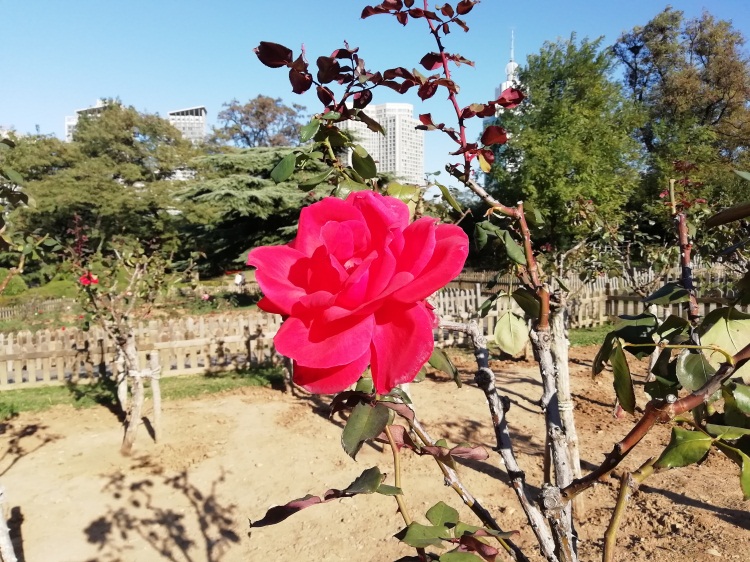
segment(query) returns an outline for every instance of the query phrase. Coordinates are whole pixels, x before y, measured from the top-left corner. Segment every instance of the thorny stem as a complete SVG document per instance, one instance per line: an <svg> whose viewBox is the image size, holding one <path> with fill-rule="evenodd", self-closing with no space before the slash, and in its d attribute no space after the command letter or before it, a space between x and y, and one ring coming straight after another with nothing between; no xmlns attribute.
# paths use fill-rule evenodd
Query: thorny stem
<svg viewBox="0 0 750 562"><path fill-rule="evenodd" d="M394 483L397 488L401 489L401 467L399 450L394 440L390 428L387 424L385 428L385 433L392 451L394 464ZM407 526L411 524L412 520L408 512L402 492L394 496L398 505L401 514L404 521Z"/></svg>
<svg viewBox="0 0 750 562"><path fill-rule="evenodd" d="M740 368L750 359L750 343L731 357L731 361L723 363L712 377L698 390L678 400L672 395L673 400L653 399L646 406L643 416L623 439L617 443L599 467L583 478L577 479L561 490L562 500L570 500L607 476L635 447L656 423L665 423L681 414L708 402L711 396Z"/></svg>
<svg viewBox="0 0 750 562"><path fill-rule="evenodd" d="M604 536L605 540L603 550L603 562L614 562L614 553L616 545L616 537L622 517L624 514L630 498L644 480L659 470L653 466L657 459L654 457L649 459L634 472L625 472L621 477L619 494L610 522Z"/></svg>
<svg viewBox="0 0 750 562"><path fill-rule="evenodd" d="M499 532L504 532L487 509L474 497L460 480L456 471L444 462L435 457L435 460L444 476L446 485L450 486L459 496L467 507L469 507L485 526ZM524 553L509 539L497 538L498 541L513 559L518 562L530 562ZM410 427L425 445L432 446L434 442L415 415L413 419L409 421ZM409 408L414 411L413 407L410 403Z"/></svg>
<svg viewBox="0 0 750 562"><path fill-rule="evenodd" d="M655 346L661 349L693 349L708 350L719 353L724 356L727 364L734 365L735 358L731 354L720 347L715 345L705 345L683 344L663 344L643 343L639 344L631 343L627 343L627 347L651 347Z"/></svg>

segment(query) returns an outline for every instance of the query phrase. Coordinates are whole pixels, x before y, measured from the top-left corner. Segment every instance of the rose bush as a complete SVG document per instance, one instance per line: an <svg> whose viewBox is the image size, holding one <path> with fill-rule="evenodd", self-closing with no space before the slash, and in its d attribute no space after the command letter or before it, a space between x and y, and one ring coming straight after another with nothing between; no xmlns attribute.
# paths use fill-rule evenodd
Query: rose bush
<svg viewBox="0 0 750 562"><path fill-rule="evenodd" d="M384 394L398 384L412 381L432 353L435 316L425 299L459 274L468 255L468 236L456 225L438 225L434 218L425 217L409 223L409 207L401 200L368 191L351 193L345 201L330 196L302 210L296 239L287 245L259 247L249 253L248 264L257 268L256 279L264 295L258 305L262 310L283 315L285 319L274 340L278 352L294 360L294 381L312 392L329 393L341 391L356 381L370 364L375 390Z"/></svg>

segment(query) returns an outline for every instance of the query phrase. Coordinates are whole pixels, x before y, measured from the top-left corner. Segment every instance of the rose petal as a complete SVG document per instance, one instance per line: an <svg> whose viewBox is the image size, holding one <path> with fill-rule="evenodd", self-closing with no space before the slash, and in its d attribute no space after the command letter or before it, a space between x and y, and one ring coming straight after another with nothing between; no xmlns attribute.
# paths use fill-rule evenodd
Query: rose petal
<svg viewBox="0 0 750 562"><path fill-rule="evenodd" d="M413 302L423 300L439 289L443 287L460 273L463 267L469 251L468 238L466 234L460 227L453 225L439 225L436 230L436 243L433 255L420 274L409 284L393 294L394 299L404 302Z"/></svg>
<svg viewBox="0 0 750 562"><path fill-rule="evenodd" d="M331 197L320 201L302 209L296 238L290 245L306 255L311 256L316 248L324 244L322 236L322 230L325 224L332 221L337 222L351 221L364 222L361 212L347 202Z"/></svg>
<svg viewBox="0 0 750 562"><path fill-rule="evenodd" d="M436 233L437 227L435 218L423 217L408 226L404 232L404 247L398 258L398 271L407 271L418 277L426 265L430 260L434 252L436 244Z"/></svg>
<svg viewBox="0 0 750 562"><path fill-rule="evenodd" d="M371 365L373 381L377 392L386 394L396 385L412 381L421 368L429 358L434 347L431 315L421 302L408 308L397 302L390 302L375 313L375 325L371 350Z"/></svg>
<svg viewBox="0 0 750 562"><path fill-rule="evenodd" d="M369 348L363 355L350 363L339 367L323 368L310 368L295 362L293 376L295 383L314 393L336 393L342 391L357 381L367 367L370 361L370 353Z"/></svg>
<svg viewBox="0 0 750 562"><path fill-rule="evenodd" d="M293 271L300 260L304 259L304 255L289 246L258 247L249 252L247 263L257 268L256 279L270 307L286 315L290 315L292 306L306 293L304 288L294 283L295 277Z"/></svg>
<svg viewBox="0 0 750 562"><path fill-rule="evenodd" d="M319 318L303 320L296 317L287 318L274 338L275 347L279 353L309 367L316 368L325 368L345 365L362 356L369 348L375 323L373 316L355 317L350 316L334 322L326 322Z"/></svg>

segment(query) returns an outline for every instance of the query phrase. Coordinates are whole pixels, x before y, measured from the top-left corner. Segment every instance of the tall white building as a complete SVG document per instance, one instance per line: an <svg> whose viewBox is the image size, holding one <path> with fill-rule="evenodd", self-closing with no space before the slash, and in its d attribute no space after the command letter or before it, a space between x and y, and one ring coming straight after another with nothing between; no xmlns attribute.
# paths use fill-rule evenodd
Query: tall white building
<svg viewBox="0 0 750 562"><path fill-rule="evenodd" d="M205 141L206 131L206 119L207 111L205 107L201 106L173 111L168 112L168 122L182 132L183 138L194 143Z"/></svg>
<svg viewBox="0 0 750 562"><path fill-rule="evenodd" d="M76 110L74 115L65 117L65 142L72 142L74 132L80 116L85 115L94 116L100 114L105 109L106 105L104 101L98 98L95 105L88 108Z"/></svg>
<svg viewBox="0 0 750 562"><path fill-rule="evenodd" d="M387 103L376 105L371 105L366 108L367 115L379 123L385 129L385 135L371 131L360 121L344 121L339 126L344 130L354 133L355 142L363 147L377 163L378 172L393 174L396 180L401 182L420 185L424 185L424 131L415 128L421 122L413 116L413 105L405 103Z"/></svg>

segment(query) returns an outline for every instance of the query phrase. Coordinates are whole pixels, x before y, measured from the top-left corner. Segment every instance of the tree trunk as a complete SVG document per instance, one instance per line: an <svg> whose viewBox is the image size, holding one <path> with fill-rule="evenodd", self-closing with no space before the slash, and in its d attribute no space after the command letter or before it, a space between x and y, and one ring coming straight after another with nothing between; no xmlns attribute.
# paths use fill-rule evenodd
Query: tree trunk
<svg viewBox="0 0 750 562"><path fill-rule="evenodd" d="M560 294L556 297L556 302L551 312L551 350L555 366L556 378L556 386L558 397L558 406L562 427L569 452L573 477L577 479L581 477L579 441L575 424L574 407L570 386L569 355L569 349L570 345L565 324L565 314L567 310L567 302L564 295ZM574 505L580 515L584 507L582 496L578 496Z"/></svg>
<svg viewBox="0 0 750 562"><path fill-rule="evenodd" d="M132 392L133 398L131 407L129 413L127 426L121 449L122 455L130 455L135 440L138 426L141 422L142 411L144 399L144 388L143 377L140 369L134 334L131 330L128 334L125 349L127 376L128 379L132 379Z"/></svg>
<svg viewBox="0 0 750 562"><path fill-rule="evenodd" d="M560 490L572 482L573 474L570 462L569 453L559 409L555 367L551 349L551 330L534 327L530 334L536 358L539 364L543 387L543 394L541 404L545 414L546 436L555 476L555 483L544 487L542 501L545 508L545 514L552 527L557 549L557 556L561 562L577 562L577 547L572 522L572 508L570 503L562 503L560 497L552 497L555 492L559 495Z"/></svg>
<svg viewBox="0 0 750 562"><path fill-rule="evenodd" d="M150 354L151 383L153 406L153 420L154 438L155 442L159 443L162 437L161 410L161 400L160 381L161 369L159 355L158 351L152 350Z"/></svg>
<svg viewBox="0 0 750 562"><path fill-rule="evenodd" d="M17 562L17 558L15 554L12 542L10 537L10 533L4 513L5 495L5 490L0 484L0 561L5 562Z"/></svg>

